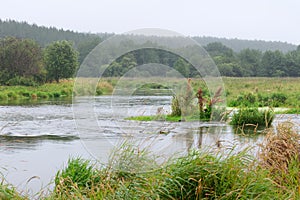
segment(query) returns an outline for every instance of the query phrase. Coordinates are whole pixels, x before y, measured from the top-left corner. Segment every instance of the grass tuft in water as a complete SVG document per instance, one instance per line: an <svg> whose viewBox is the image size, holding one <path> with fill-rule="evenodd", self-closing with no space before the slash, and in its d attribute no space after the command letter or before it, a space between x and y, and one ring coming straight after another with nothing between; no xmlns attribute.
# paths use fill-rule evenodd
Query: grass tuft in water
<svg viewBox="0 0 300 200"><path fill-rule="evenodd" d="M239 126L254 126L258 127L258 126L267 128L270 127L271 123L273 122L274 116L275 116L273 111L270 109L264 110L260 110L256 107L257 108L240 108L239 111L233 114L230 124L232 125Z"/></svg>

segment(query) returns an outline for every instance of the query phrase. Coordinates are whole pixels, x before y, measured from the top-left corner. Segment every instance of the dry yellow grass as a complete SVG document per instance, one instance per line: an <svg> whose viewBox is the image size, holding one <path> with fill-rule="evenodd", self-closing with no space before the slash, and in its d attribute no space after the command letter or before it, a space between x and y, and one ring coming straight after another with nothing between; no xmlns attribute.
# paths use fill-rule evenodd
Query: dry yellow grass
<svg viewBox="0 0 300 200"><path fill-rule="evenodd" d="M290 122L285 122L278 125L276 129L269 129L267 134L261 147L261 151L259 156L262 166L268 169L272 172L289 173L289 164L295 159L300 159L300 136L294 128L294 124Z"/></svg>

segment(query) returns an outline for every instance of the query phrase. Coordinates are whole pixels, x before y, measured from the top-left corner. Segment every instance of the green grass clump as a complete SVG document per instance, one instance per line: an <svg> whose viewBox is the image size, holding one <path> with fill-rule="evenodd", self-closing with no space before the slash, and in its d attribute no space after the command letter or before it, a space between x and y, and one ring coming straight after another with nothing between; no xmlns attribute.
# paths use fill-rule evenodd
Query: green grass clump
<svg viewBox="0 0 300 200"><path fill-rule="evenodd" d="M220 154L214 155L210 153L200 152L193 152L186 157L181 158L166 168L165 175L163 183L159 189L161 196L165 199L241 199L269 198L273 197L271 191L274 187L271 181L267 179L265 170L256 170L253 168L251 157L244 151L235 155L231 154L226 156Z"/></svg>
<svg viewBox="0 0 300 200"><path fill-rule="evenodd" d="M230 124L232 125L239 126L251 125L258 126L262 126L267 128L270 127L271 124L274 118L274 112L270 109L264 110L260 110L257 108L240 108L237 112L233 114Z"/></svg>
<svg viewBox="0 0 300 200"><path fill-rule="evenodd" d="M151 156L147 150L137 149L130 145L121 145L120 151L116 151L113 155L107 167L88 173L89 181L85 179L76 178L73 171L56 183L56 189L52 195L52 199L64 199L68 198L77 199L85 198L96 199L256 199L273 199L276 187L268 177L267 171L261 168L257 169L255 167L254 160L244 151L236 154L232 153L225 156L220 153L216 153L205 151L192 151L186 156L179 158L170 160L160 165L156 163L155 157ZM58 190L58 185L61 185L62 180L73 180L68 182L69 187L62 187ZM82 160L80 160L80 170L74 171L86 171L86 166ZM68 170L73 167L67 166ZM68 164L73 166L72 162ZM94 177L98 177L97 181ZM82 175L78 174L79 178Z"/></svg>
<svg viewBox="0 0 300 200"><path fill-rule="evenodd" d="M25 200L29 199L27 197L23 197L18 193L14 187L8 184L4 183L4 179L2 179L2 181L0 183L0 199L3 200L8 200L12 199L19 200Z"/></svg>
<svg viewBox="0 0 300 200"><path fill-rule="evenodd" d="M82 188L89 186L91 180L93 176L93 168L89 161L80 158L69 159L67 167L63 170L59 171L56 175L55 180L56 187L67 187L65 188L71 189L72 183L76 183L76 184L79 189Z"/></svg>

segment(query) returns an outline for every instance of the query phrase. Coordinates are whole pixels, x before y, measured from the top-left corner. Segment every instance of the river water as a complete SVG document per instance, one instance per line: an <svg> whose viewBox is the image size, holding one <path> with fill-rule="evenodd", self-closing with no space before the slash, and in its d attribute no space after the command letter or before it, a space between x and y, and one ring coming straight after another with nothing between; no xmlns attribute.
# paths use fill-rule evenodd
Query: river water
<svg viewBox="0 0 300 200"><path fill-rule="evenodd" d="M232 127L224 123L212 122L205 123L199 122L168 122L164 121L142 122L126 120L125 117L140 115L154 115L159 108L166 113L170 112L171 96L133 96L129 97L115 96L102 96L94 98L84 97L77 98L71 103L66 101L56 102L46 102L14 106L0 106L0 172L6 181L16 186L19 191L34 196L41 191L46 193L53 188L53 179L57 171L66 166L67 160L73 157L80 157L92 160L102 164L107 163L111 150L125 141L130 142L142 148L146 147L155 154L160 156L162 162L170 156L182 155L192 148L210 148L231 147L235 146L239 149L250 146L255 146L262 141L263 135L251 137L234 134ZM300 121L298 115L277 115L274 123L290 120L299 124Z"/></svg>

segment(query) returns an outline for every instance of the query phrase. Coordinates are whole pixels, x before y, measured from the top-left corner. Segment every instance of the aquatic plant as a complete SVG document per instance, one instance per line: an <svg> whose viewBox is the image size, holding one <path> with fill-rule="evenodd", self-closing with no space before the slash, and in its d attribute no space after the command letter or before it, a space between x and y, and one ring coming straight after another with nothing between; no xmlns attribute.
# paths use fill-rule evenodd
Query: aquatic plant
<svg viewBox="0 0 300 200"><path fill-rule="evenodd" d="M263 110L259 110L256 106L256 108L249 108L243 107L245 108L241 108L236 112L232 116L230 124L232 125L245 127L246 126L256 126L254 127L262 126L267 128L270 127L271 124L274 118L274 112L270 109Z"/></svg>

